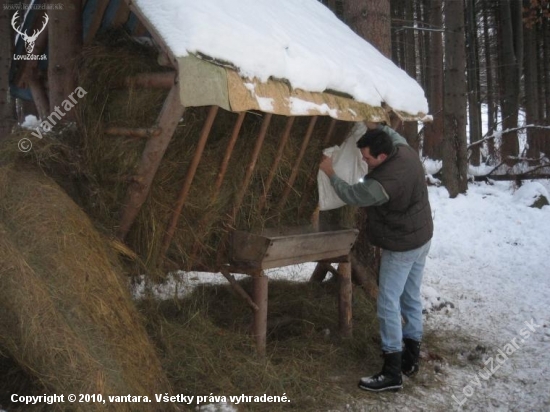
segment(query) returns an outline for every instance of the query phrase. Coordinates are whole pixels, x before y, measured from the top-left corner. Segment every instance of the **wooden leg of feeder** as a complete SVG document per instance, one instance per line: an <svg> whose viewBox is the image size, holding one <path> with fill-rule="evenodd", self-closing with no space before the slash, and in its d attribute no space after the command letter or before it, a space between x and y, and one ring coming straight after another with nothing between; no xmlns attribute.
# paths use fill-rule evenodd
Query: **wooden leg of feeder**
<svg viewBox="0 0 550 412"><path fill-rule="evenodd" d="M348 261L344 263L340 263L338 267L339 277L339 321L340 333L342 337L351 337L352 333L352 292L351 269L351 265Z"/></svg>
<svg viewBox="0 0 550 412"><path fill-rule="evenodd" d="M263 270L259 276L253 276L253 285L254 301L259 309L254 312L254 324L253 331L256 343L256 349L259 356L265 356L266 350L267 317L268 301L268 277L264 275Z"/></svg>
<svg viewBox="0 0 550 412"><path fill-rule="evenodd" d="M325 278L328 271L327 264L322 262L318 262L309 280L311 282L316 282L321 283Z"/></svg>

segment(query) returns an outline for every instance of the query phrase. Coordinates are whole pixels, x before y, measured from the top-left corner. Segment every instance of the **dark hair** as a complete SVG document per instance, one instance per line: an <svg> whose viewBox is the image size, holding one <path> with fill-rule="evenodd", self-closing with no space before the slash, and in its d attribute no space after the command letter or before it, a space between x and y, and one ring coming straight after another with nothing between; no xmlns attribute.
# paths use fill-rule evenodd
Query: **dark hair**
<svg viewBox="0 0 550 412"><path fill-rule="evenodd" d="M357 142L357 147L360 149L368 147L370 150L370 154L374 157L378 157L382 153L390 155L393 149L393 144L390 136L382 130L378 129L368 130Z"/></svg>

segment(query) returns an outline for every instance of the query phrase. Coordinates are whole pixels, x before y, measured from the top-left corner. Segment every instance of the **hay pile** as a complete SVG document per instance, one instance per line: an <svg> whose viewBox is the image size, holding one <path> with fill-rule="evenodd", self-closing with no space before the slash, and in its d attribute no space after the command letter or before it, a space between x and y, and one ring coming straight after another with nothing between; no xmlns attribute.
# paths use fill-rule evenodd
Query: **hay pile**
<svg viewBox="0 0 550 412"><path fill-rule="evenodd" d="M118 263L106 246L105 239L99 235L86 215L65 193L59 186L37 169L3 164L0 170L0 352L14 359L28 374L36 387L45 393L69 394L76 393L123 395L131 394L151 396L155 393L164 393L171 390L154 348L144 329L140 315L133 305ZM80 410L145 411L166 410L173 406L153 403L147 405L125 403L108 405L89 403L78 404L76 408L67 403L54 406L41 404L44 410Z"/></svg>
<svg viewBox="0 0 550 412"><path fill-rule="evenodd" d="M262 113L247 113L223 186L216 201L211 201L213 188L237 115L220 109L212 130L168 255L182 269L199 266L216 267L216 253L229 229L258 230L264 227L291 226L309 224L317 202L315 179L324 136L330 119L326 117L319 118L289 199L282 210L276 209L298 155L310 118L297 118L269 193L267 207L262 211L258 211L258 202L264 191L265 183L275 157L286 121L285 116L273 116L253 178L235 222L230 219L236 193L240 189L263 118ZM86 195L82 197L83 207L97 221L110 230L114 230L118 224L129 180L134 174L145 144L144 140L109 136L104 133L107 126L132 127L149 127L153 125L167 94L166 90L117 88L127 76L145 72L156 72L167 70L156 64L156 50L136 43L119 33L113 33L83 52L79 83L88 93L78 106L81 134L80 138L81 148L80 154L86 177ZM161 243L177 197L193 155L208 108L188 108L176 131L153 183L151 192L127 238L127 243L141 258L150 269L156 265ZM327 220L343 223L352 223L353 209L328 214ZM349 124L339 122L332 145L345 136Z"/></svg>

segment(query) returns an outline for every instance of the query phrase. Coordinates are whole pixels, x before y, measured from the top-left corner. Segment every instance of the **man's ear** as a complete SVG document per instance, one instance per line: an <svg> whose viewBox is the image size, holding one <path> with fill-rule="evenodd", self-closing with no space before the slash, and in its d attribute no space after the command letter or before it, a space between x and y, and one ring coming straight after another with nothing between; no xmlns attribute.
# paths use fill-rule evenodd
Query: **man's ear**
<svg viewBox="0 0 550 412"><path fill-rule="evenodd" d="M380 153L378 157L378 159L382 162L386 160L388 156L388 155L384 153Z"/></svg>

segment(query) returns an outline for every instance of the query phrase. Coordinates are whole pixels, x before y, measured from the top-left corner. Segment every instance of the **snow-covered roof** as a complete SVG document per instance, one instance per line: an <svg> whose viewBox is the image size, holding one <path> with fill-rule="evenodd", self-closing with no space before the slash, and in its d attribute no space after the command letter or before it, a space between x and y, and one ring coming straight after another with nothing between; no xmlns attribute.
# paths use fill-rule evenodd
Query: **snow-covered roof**
<svg viewBox="0 0 550 412"><path fill-rule="evenodd" d="M162 39L174 57L180 61L189 56L206 56L218 62L229 63L248 84L264 83L271 79L282 80L290 86L290 90L299 90L318 93L335 91L350 96L356 101L378 109L384 103L396 111L402 112L421 119L428 113L428 105L423 91L419 84L367 42L357 35L328 9L317 0L140 0L133 3ZM261 96L255 96L261 110L269 109L271 103ZM254 88L249 86L249 93L254 95Z"/></svg>

